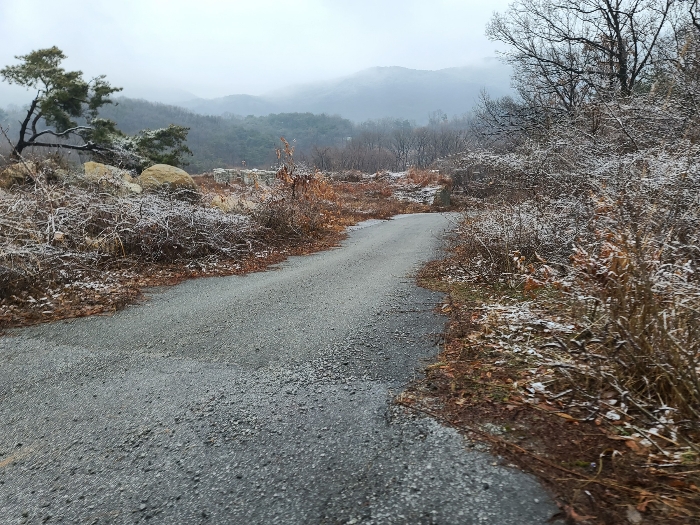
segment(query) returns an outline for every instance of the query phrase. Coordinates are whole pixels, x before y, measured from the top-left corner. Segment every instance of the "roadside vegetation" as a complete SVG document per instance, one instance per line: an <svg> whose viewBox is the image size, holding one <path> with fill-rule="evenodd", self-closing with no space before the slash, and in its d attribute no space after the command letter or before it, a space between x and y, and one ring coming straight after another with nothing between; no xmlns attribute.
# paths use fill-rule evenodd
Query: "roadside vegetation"
<svg viewBox="0 0 700 525"><path fill-rule="evenodd" d="M177 166L186 166L190 150L186 144L189 128L176 124L126 133L102 113L115 103L110 96L121 90L111 86L103 76L86 81L81 71L66 71L61 65L66 56L55 46L17 57L19 63L0 69L2 80L28 88L35 94L30 106L19 110L19 129L0 128L8 155L0 158L0 328L116 310L138 298L144 286L173 283L188 277L242 273L266 267L292 254L308 253L338 243L346 226L365 219L386 219L395 214L431 210L438 190L449 191L449 181L432 172L369 175L344 171L326 174L294 159L295 148L283 139L276 156L272 180L258 180L256 170L222 184L211 172L193 178ZM323 125L333 130L341 119L303 115L268 117L281 125Z"/></svg>
<svg viewBox="0 0 700 525"><path fill-rule="evenodd" d="M326 175L294 162L293 149L286 143L280 151L280 168L273 184L217 183L211 174L194 177L190 186L179 187L171 183L141 190L138 179L123 170L97 164L104 174L90 177L89 163L84 166L65 165L60 157L24 158L2 171L0 194L0 328L113 311L139 298L143 287L173 283L190 277L238 274L262 269L291 255L308 253L337 244L343 238L345 227L367 219L387 219L396 214L434 210L434 194L447 182L435 173L414 171L399 177L382 174L337 173Z"/></svg>
<svg viewBox="0 0 700 525"><path fill-rule="evenodd" d="M426 380L402 396L401 403L432 414L492 444L504 457L543 478L557 496L565 519L572 523L700 523L700 309L700 167L698 153L700 37L695 4L676 2L538 2L523 0L493 18L487 34L510 47L504 57L515 67L519 99L483 99L476 123L480 142L467 153L441 163L442 171L451 173L469 201L463 222L455 233L449 257L424 269L422 283L449 293L442 309L451 316L447 338L438 362L428 368Z"/></svg>

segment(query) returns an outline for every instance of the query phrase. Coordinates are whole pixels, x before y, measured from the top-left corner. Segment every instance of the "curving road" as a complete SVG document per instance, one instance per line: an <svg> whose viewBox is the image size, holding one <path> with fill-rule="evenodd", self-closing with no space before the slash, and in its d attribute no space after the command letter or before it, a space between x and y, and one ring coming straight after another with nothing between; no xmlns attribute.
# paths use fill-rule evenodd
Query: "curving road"
<svg viewBox="0 0 700 525"><path fill-rule="evenodd" d="M151 291L149 300L108 317L96 317L14 331L0 341L0 523L315 524L543 524L558 509L532 477L498 464L494 457L470 447L456 432L392 406L390 400L436 350L436 341L445 321L431 312L440 296L417 287L411 276L421 264L435 257L451 221L446 215L430 214L404 216L354 230L341 248L290 260L271 271L244 276L193 280L172 288Z"/></svg>

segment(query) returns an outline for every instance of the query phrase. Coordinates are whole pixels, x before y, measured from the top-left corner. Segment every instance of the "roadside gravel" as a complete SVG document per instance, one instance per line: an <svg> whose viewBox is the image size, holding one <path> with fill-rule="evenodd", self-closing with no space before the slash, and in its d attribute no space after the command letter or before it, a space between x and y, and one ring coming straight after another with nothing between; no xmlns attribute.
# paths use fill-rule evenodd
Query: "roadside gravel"
<svg viewBox="0 0 700 525"><path fill-rule="evenodd" d="M477 450L454 431L391 405L391 400L435 351L445 320L432 311L440 296L416 286L411 274L436 255L451 217L437 214L417 214L356 228L341 248L291 260L270 271L238 277L196 279L171 288L149 291L149 300L107 317L95 317L14 330L0 341L0 523L42 523L371 524L542 524L558 510L534 479Z"/></svg>

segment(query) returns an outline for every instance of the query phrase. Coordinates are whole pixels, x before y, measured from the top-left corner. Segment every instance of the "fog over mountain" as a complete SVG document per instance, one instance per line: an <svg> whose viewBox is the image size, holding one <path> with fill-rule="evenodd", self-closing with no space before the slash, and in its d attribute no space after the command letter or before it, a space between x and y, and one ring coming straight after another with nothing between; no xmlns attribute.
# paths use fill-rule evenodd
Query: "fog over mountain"
<svg viewBox="0 0 700 525"><path fill-rule="evenodd" d="M388 117L413 121L419 125L427 123L430 113L440 110L450 117L462 116L473 108L483 89L496 98L510 93L510 68L492 59L475 66L457 67L435 70L422 70L399 67L375 67L333 80L289 86L258 96L242 94L210 99L201 98L172 86L157 89L132 85L123 92L124 96L179 106L203 115L223 116L227 114L243 116L265 116L277 113L307 112L317 114L339 115L355 122ZM32 92L0 82L0 109L13 104L22 106L31 100Z"/></svg>
<svg viewBox="0 0 700 525"><path fill-rule="evenodd" d="M411 69L400 67L375 67L331 81L300 85L258 96L240 94L214 99L194 99L177 104L201 114L212 115L222 115L226 114L263 116L273 113L304 112L336 114L356 122L387 117L400 118L414 121L418 124L426 123L430 114L439 109L451 117L465 114L472 109L483 88L493 96L501 96L510 93L509 67L494 62L485 66L456 67L433 71Z"/></svg>
<svg viewBox="0 0 700 525"><path fill-rule="evenodd" d="M335 147L345 143L346 137L361 135L363 128L354 124L386 118L394 120L388 125L405 127L405 121L418 126L427 124L430 116L439 110L447 116L451 126L464 126L466 121L460 118L472 110L483 89L494 97L510 93L509 69L492 59L476 66L450 68L438 70L422 70L399 67L375 67L333 80L286 87L260 96L238 95L212 99L198 98L174 85L164 84L159 90L131 87L114 97L115 104L100 108L100 116L114 121L123 132L133 134L143 129L155 129L174 124L189 127L188 144L194 154L188 161L193 172L201 172L217 167L246 165L261 167L268 166L275 161L275 151L281 135L293 141L298 153L310 156L314 146ZM4 100L0 89L0 123L13 135L26 114L25 101L11 108L10 98ZM143 93L141 101L133 97Z"/></svg>

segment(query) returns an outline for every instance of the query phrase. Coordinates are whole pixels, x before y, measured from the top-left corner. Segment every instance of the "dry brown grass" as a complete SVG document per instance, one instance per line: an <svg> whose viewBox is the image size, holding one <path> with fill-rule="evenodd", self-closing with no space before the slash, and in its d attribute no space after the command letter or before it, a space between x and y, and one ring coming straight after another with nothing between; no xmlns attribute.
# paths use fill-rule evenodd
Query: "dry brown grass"
<svg viewBox="0 0 700 525"><path fill-rule="evenodd" d="M356 222L368 219L387 219L395 215L406 213L417 213L431 211L429 206L399 200L391 198L395 189L389 181L383 180L366 180L358 182L334 182L333 186L337 196L338 210L344 226Z"/></svg>
<svg viewBox="0 0 700 525"><path fill-rule="evenodd" d="M407 180L422 187L432 185L436 185L452 187L452 180L439 173L439 171L433 170L427 170L415 168L410 168L408 171L406 176Z"/></svg>
<svg viewBox="0 0 700 525"><path fill-rule="evenodd" d="M700 217L698 213L696 179L685 172L663 169L651 176L647 170L655 159L626 166L623 180L608 180L570 198L554 194L507 200L486 200L468 211L456 235L451 256L426 275L425 282L450 294L444 309L453 318L444 350L424 383L409 394L409 402L484 438L517 462L544 479L555 491L570 522L621 523L636 512L652 523L700 523L700 386L698 379L700 352L700 281L698 276ZM513 428L493 437L487 428Z"/></svg>
<svg viewBox="0 0 700 525"><path fill-rule="evenodd" d="M455 278L456 259L451 257L426 266L418 281L423 285L449 294L440 311L451 317L443 348L434 364L428 367L425 380L413 384L397 401L413 409L425 412L459 429L473 439L484 441L508 461L538 476L554 494L568 523L581 523L615 525L626 522L630 513L638 513L646 523L664 523L673 524L700 523L700 496L697 462L690 448L672 444L662 437L652 437L649 445L631 428L629 419L614 420L605 417L608 412L619 408L619 394L577 378L575 382L567 382L555 363L575 365L569 354L558 346L559 342L571 340L581 328L567 324L567 294L540 289L535 299L523 295L521 291L499 283L467 282ZM575 389L587 386L586 394L598 393L593 399L577 395Z"/></svg>

